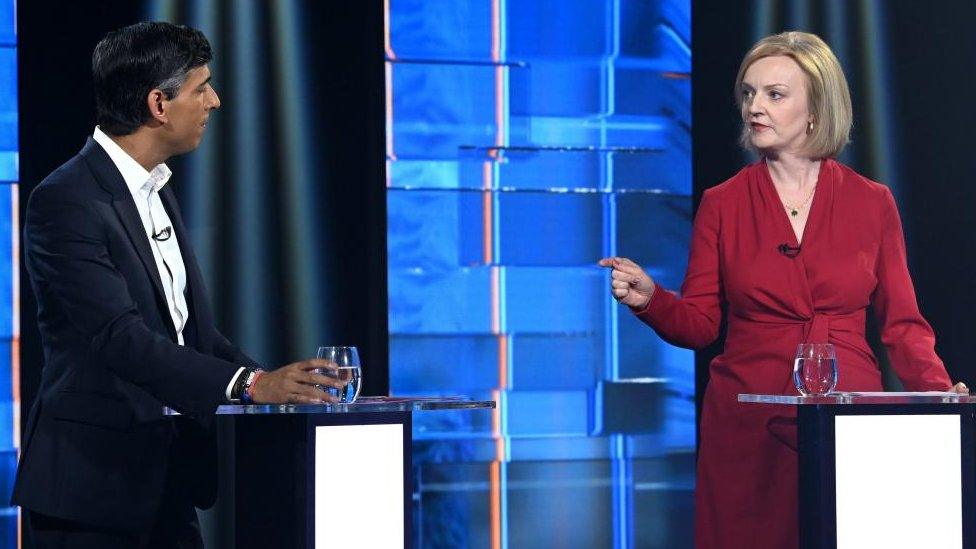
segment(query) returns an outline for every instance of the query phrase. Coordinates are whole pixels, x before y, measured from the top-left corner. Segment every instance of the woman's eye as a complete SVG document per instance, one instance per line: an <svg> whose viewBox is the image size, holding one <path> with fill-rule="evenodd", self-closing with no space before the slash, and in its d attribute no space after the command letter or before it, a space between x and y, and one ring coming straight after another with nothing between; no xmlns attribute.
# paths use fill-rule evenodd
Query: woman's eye
<svg viewBox="0 0 976 549"><path fill-rule="evenodd" d="M771 99L776 100L782 98L783 96L780 92L774 91L770 91L769 95Z"/></svg>

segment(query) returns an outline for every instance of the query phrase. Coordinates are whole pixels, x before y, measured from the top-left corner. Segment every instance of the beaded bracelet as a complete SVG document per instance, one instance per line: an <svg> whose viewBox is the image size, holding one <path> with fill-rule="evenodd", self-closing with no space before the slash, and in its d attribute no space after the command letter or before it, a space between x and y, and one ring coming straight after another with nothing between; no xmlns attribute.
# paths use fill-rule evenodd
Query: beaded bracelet
<svg viewBox="0 0 976 549"><path fill-rule="evenodd" d="M241 396L241 400L243 404L254 404L252 390L254 387L258 378L265 373L263 370L253 370L250 374L245 382L245 386Z"/></svg>

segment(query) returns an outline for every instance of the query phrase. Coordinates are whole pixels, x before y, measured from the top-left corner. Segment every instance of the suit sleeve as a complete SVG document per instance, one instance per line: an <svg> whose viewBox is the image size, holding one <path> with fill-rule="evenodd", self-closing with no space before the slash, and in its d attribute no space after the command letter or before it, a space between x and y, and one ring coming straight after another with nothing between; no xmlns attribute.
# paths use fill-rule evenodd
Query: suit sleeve
<svg viewBox="0 0 976 549"><path fill-rule="evenodd" d="M667 342L678 346L695 349L705 347L717 338L721 319L721 287L718 246L720 219L714 192L710 190L705 192L693 225L688 267L679 297L658 285L646 307L634 313Z"/></svg>
<svg viewBox="0 0 976 549"><path fill-rule="evenodd" d="M170 407L207 422L223 399L224 389L239 367L228 361L204 355L176 343L147 327L129 292L129 285L114 263L106 243L105 228L90 202L69 196L55 188L38 187L29 201L25 226L25 244L27 268L39 291L38 300L50 308L49 314L63 314L82 344L88 347L90 363L110 369L120 378L144 389Z"/></svg>
<svg viewBox="0 0 976 549"><path fill-rule="evenodd" d="M873 305L880 329L881 339L887 350L892 365L907 390L945 390L952 385L943 363L935 351L935 336L931 327L919 311L912 281L908 269L902 226L894 199L889 190L885 187L881 242L877 267L878 284L873 297Z"/></svg>

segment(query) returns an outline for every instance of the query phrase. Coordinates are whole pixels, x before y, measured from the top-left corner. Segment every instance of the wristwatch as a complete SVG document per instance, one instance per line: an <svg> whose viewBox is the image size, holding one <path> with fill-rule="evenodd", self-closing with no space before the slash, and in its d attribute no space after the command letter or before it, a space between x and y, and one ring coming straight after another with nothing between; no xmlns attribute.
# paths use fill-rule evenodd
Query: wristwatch
<svg viewBox="0 0 976 549"><path fill-rule="evenodd" d="M265 371L254 368L248 368L238 376L231 391L231 402L236 403L249 404L253 403L251 392L251 388L256 380Z"/></svg>

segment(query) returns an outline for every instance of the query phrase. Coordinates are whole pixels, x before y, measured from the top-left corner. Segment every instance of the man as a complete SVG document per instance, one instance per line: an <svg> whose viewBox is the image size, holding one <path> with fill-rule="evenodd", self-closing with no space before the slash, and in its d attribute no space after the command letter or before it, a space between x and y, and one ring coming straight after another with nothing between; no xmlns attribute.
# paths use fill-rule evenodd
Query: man
<svg viewBox="0 0 976 549"><path fill-rule="evenodd" d="M209 80L210 44L200 31L164 23L141 23L109 33L94 49L93 66L98 125L81 152L48 176L30 195L25 222L26 265L38 304L38 321L45 359L39 393L29 416L12 502L25 508L32 537L39 547L202 547L195 509L212 506L216 492L216 451L210 427L216 407L226 402L320 403L330 398L316 386L340 386L338 380L315 371L333 366L322 360L301 361L267 373L216 330L202 280L171 186L165 160L198 147L210 115L221 103ZM180 417L163 416L164 405L184 414Z"/></svg>

